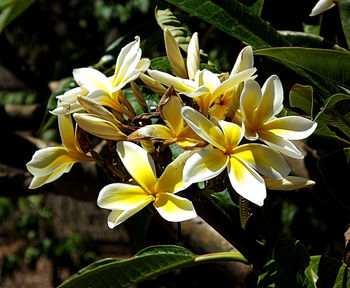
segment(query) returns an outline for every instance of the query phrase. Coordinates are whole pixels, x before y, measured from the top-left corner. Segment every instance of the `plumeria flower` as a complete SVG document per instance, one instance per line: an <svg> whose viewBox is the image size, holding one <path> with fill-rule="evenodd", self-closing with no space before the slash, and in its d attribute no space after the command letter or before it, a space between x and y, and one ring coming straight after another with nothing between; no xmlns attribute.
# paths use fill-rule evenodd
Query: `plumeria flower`
<svg viewBox="0 0 350 288"><path fill-rule="evenodd" d="M77 100L77 96L85 96L98 103L112 108L117 111L128 116L129 118L133 117L132 112L128 109L125 108L122 104L129 106L121 91L122 88L128 83L138 78L140 73L146 71L150 63L149 59L141 59L140 38L137 36L134 41L122 48L117 59L114 75L110 77L105 76L104 74L97 70L92 68L82 68L73 70L73 74L74 78L80 87L71 90L62 95L57 97L59 104L57 108L52 111L53 114L64 114L76 112L83 109Z"/></svg>
<svg viewBox="0 0 350 288"><path fill-rule="evenodd" d="M277 152L264 145L255 143L246 144L238 146L244 134L242 128L236 124L222 120L217 120L220 128L199 112L187 106L182 109L182 114L185 120L188 124L198 135L211 144L205 148L196 153L188 159L183 170L185 182L195 183L211 179L217 176L227 167L227 172L232 186L239 195L262 207L263 202L266 197L266 189L264 180L256 171L270 178L277 179L285 177L291 170L281 155Z"/></svg>
<svg viewBox="0 0 350 288"><path fill-rule="evenodd" d="M315 16L320 14L328 10L336 5L337 1L338 0L319 0L314 7L311 12L309 16Z"/></svg>
<svg viewBox="0 0 350 288"><path fill-rule="evenodd" d="M153 70L148 70L148 74L157 81L167 86L174 86L175 90L187 96L192 98L196 101L200 108L201 113L207 115L210 107L218 97L219 97L227 91L242 82L250 78L256 71L255 67L250 69L247 69L234 75L221 83L218 75L206 69L196 72L195 79L193 80L185 79L173 76L164 72Z"/></svg>
<svg viewBox="0 0 350 288"><path fill-rule="evenodd" d="M59 129L63 147L49 147L41 149L35 152L30 162L28 162L26 166L30 173L34 175L29 188L34 189L51 182L55 180L65 173L70 171L74 163L78 162L93 161L92 157L84 154L80 147L74 132L72 120L70 115L59 115L58 118Z"/></svg>
<svg viewBox="0 0 350 288"><path fill-rule="evenodd" d="M240 65L241 61L237 61L235 66L229 78L221 83L219 76L206 69L200 71L200 53L198 39L198 33L193 34L189 43L187 53L187 71L184 64L178 44L168 29L164 29L164 35L166 50L169 61L173 69L175 76L156 70L147 70L148 74L156 81L169 87L173 85L176 91L194 99L199 105L201 113L207 115L210 107L220 96L240 83L250 78L255 73L256 69L245 65L249 62L244 59L245 64ZM155 86L147 79L146 80L151 86ZM241 69L244 67L248 69Z"/></svg>
<svg viewBox="0 0 350 288"><path fill-rule="evenodd" d="M163 142L168 145L176 142L181 147L184 149L192 149L195 147L208 145L188 126L187 126L181 115L181 108L184 106L180 97L176 93L172 86L171 86L163 96L158 107L161 116L167 126L158 124L148 125L141 128L129 135L128 139L131 141L140 140L154 140Z"/></svg>
<svg viewBox="0 0 350 288"><path fill-rule="evenodd" d="M240 100L240 95L242 90L244 86L245 81L243 81L238 85L236 85L227 91L220 97L215 100L215 104L211 108L209 112L211 117L216 117L220 119L224 119L228 111L232 119L239 108ZM251 46L247 46L241 50L231 71L230 76L231 77L245 70L253 68L254 65L253 50ZM248 79L254 79L255 77L254 75Z"/></svg>
<svg viewBox="0 0 350 288"><path fill-rule="evenodd" d="M248 80L242 92L240 103L240 107L242 114L245 131L245 137L249 140L253 141L258 139L264 142L274 149L291 157L302 159L303 155L290 140L298 140L303 139L311 135L318 124L304 117L296 116L289 116L277 118L275 117L283 108L283 87L278 77L273 74L265 83L261 89L257 82L253 80Z"/></svg>
<svg viewBox="0 0 350 288"><path fill-rule="evenodd" d="M108 227L113 228L121 223L133 215L152 202L155 208L165 220L175 222L184 221L196 217L196 213L191 201L174 194L186 188L190 185L184 182L182 178L183 167L185 162L193 153L191 150L180 155L172 162L168 165L161 176L157 179L154 162L150 155L141 147L131 142L123 141L117 143L117 151L123 164L138 185L123 183L115 183L107 185L100 191L97 202L99 207L112 210L108 218Z"/></svg>

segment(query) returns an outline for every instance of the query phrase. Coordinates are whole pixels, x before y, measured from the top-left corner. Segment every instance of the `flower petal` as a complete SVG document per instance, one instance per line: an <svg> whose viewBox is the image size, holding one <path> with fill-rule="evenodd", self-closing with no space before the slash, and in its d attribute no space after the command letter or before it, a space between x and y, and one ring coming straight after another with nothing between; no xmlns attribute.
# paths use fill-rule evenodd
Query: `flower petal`
<svg viewBox="0 0 350 288"><path fill-rule="evenodd" d="M259 85L256 81L252 80L248 80L245 85L241 94L240 102L240 106L243 118L244 118L245 125L247 126L246 132L250 131L249 127L254 127L255 121L255 111L258 106L260 103L262 96L261 89Z"/></svg>
<svg viewBox="0 0 350 288"><path fill-rule="evenodd" d="M194 109L188 106L181 108L181 113L184 119L191 128L197 134L206 141L211 144L225 152L225 138L223 132L213 123L203 115Z"/></svg>
<svg viewBox="0 0 350 288"><path fill-rule="evenodd" d="M257 205L262 206L265 198L266 198L266 189L264 181L262 177L245 163L237 157L233 156L230 158L230 162L228 166L228 174L231 184L237 193L243 197Z"/></svg>
<svg viewBox="0 0 350 288"><path fill-rule="evenodd" d="M237 85L243 81L247 80L256 72L256 68L250 68L231 76L226 80L219 85L211 94L212 101L213 101L218 97L225 93L228 90L233 88L233 86Z"/></svg>
<svg viewBox="0 0 350 288"><path fill-rule="evenodd" d="M225 155L222 151L218 149L213 149L211 145L201 150L190 157L186 162L183 172L183 180L187 183L197 183L203 181L208 180L217 176L224 170L227 165L229 160L229 156Z"/></svg>
<svg viewBox="0 0 350 288"><path fill-rule="evenodd" d="M34 176L30 184L29 189L35 189L40 187L43 186L43 185L54 181L64 174L70 171L74 163L65 163L58 167L50 174L43 176Z"/></svg>
<svg viewBox="0 0 350 288"><path fill-rule="evenodd" d="M85 113L75 113L73 116L76 121L81 128L91 134L104 139L117 140L115 141L126 140L127 137L116 125L111 122L94 115Z"/></svg>
<svg viewBox="0 0 350 288"><path fill-rule="evenodd" d="M287 177L280 179L263 178L265 179L265 181L266 187L271 190L275 190L288 191L300 189L308 187L310 187L316 184L315 182L306 178L294 176L287 176Z"/></svg>
<svg viewBox="0 0 350 288"><path fill-rule="evenodd" d="M175 75L182 78L187 78L187 74L183 58L180 51L178 44L172 35L170 31L166 28L164 30L164 39L166 51L166 53L172 68Z"/></svg>
<svg viewBox="0 0 350 288"><path fill-rule="evenodd" d="M150 76L155 80L167 86L174 86L175 90L179 92L194 91L196 87L194 82L189 80L185 81L186 80L178 77L175 77L167 73L156 70L152 70L148 69L147 71Z"/></svg>
<svg viewBox="0 0 350 288"><path fill-rule="evenodd" d="M336 5L335 2L335 0L319 0L314 7L311 12L309 16L315 16L324 12Z"/></svg>
<svg viewBox="0 0 350 288"><path fill-rule="evenodd" d="M128 210L130 209L139 203L145 201L145 199L153 196L148 194L146 191L139 186L129 184L121 183L114 183L106 186L100 191L97 201L97 205L102 208L114 210Z"/></svg>
<svg viewBox="0 0 350 288"><path fill-rule="evenodd" d="M293 143L288 140L266 131L263 132L259 132L259 139L264 142L269 146L274 149L284 154L293 158L299 159L303 159L304 158L303 154L299 151Z"/></svg>
<svg viewBox="0 0 350 288"><path fill-rule="evenodd" d="M117 151L119 156L125 167L129 173L137 183L147 191L152 194L156 180L156 172L154 162L152 158L148 153L148 152L139 146L131 142L123 141L117 143Z"/></svg>
<svg viewBox="0 0 350 288"><path fill-rule="evenodd" d="M224 134L225 138L225 146L227 151L225 152L229 152L237 146L243 137L243 133L242 128L238 125L234 123L225 121L223 120L218 120L219 124Z"/></svg>
<svg viewBox="0 0 350 288"><path fill-rule="evenodd" d="M133 141L142 139L145 140L152 140L150 139L158 140L162 140L175 141L175 136L169 128L163 125L155 124L151 125L148 125L140 128L128 136L128 140Z"/></svg>
<svg viewBox="0 0 350 288"><path fill-rule="evenodd" d="M26 164L28 171L35 176L41 177L46 176L50 174L61 166L72 163L77 162L70 154L68 150L64 147L48 147L39 150L35 152L30 162Z"/></svg>
<svg viewBox="0 0 350 288"><path fill-rule="evenodd" d="M247 46L241 50L237 58L233 68L230 74L230 76L232 76L240 72L250 68L253 68L254 62L253 54L253 50L251 46Z"/></svg>
<svg viewBox="0 0 350 288"><path fill-rule="evenodd" d="M183 106L182 102L179 96L177 95L172 95L174 96L170 96L165 104L161 106L161 115L164 120L168 126L173 132L176 135L181 132L182 129L184 124L184 121L181 115L181 109Z"/></svg>
<svg viewBox="0 0 350 288"><path fill-rule="evenodd" d="M260 173L271 178L282 178L286 176L290 173L290 169L288 165L284 159L281 154L264 145L253 143L239 146L233 151L234 155L242 160Z"/></svg>
<svg viewBox="0 0 350 288"><path fill-rule="evenodd" d="M312 134L315 130L317 126L317 123L310 120L306 118L298 116L287 116L271 120L263 125L263 129L272 133L285 139L294 140L298 140L306 138Z"/></svg>
<svg viewBox="0 0 350 288"><path fill-rule="evenodd" d="M272 118L273 116L278 114L283 108L283 88L280 80L277 75L272 75L267 79L262 88L262 98L259 106L256 111L256 119L259 119L259 123L264 123Z"/></svg>
<svg viewBox="0 0 350 288"><path fill-rule="evenodd" d="M91 68L81 68L77 69L74 69L73 72L74 79L75 79L79 86L81 86L86 89L90 92L96 89L101 89L107 92L107 93L111 93L112 87L111 83L105 75L99 71L95 69Z"/></svg>
<svg viewBox="0 0 350 288"><path fill-rule="evenodd" d="M115 72L113 76L112 87L113 85L113 91L117 91L123 88L125 84L136 79L141 71L135 68L140 62L142 52L140 48L140 39L137 35L134 41L128 44L122 48L117 58Z"/></svg>
<svg viewBox="0 0 350 288"><path fill-rule="evenodd" d="M70 114L66 115L58 115L58 122L59 130L62 142L64 146L73 151L78 151L77 146L75 140L75 135L74 131L73 124Z"/></svg>
<svg viewBox="0 0 350 288"><path fill-rule="evenodd" d="M155 185L155 192L158 193L166 192L173 193L186 189L191 183L185 183L183 180L183 169L186 162L188 158L192 156L196 151L188 151L181 154L173 161L167 166Z"/></svg>
<svg viewBox="0 0 350 288"><path fill-rule="evenodd" d="M187 64L188 78L192 80L194 80L196 73L199 69L200 61L200 54L198 37L198 33L196 31L192 36L190 42L188 46L187 55Z"/></svg>
<svg viewBox="0 0 350 288"><path fill-rule="evenodd" d="M173 194L167 193L159 193L154 203L154 206L159 213L165 220L173 222L179 222L191 219L196 217L197 215L191 201Z"/></svg>
<svg viewBox="0 0 350 288"><path fill-rule="evenodd" d="M152 202L153 197L152 196L148 196L148 198L146 198L142 201L138 203L134 206L128 210L113 210L110 214L107 220L108 225L111 229L115 227L123 222L138 212L146 206L151 202Z"/></svg>

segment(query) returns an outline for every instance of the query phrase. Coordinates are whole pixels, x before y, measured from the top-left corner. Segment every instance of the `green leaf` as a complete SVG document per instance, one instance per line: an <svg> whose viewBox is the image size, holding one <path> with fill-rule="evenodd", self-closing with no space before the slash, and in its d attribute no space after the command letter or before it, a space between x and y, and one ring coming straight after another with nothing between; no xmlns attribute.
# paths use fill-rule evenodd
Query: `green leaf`
<svg viewBox="0 0 350 288"><path fill-rule="evenodd" d="M165 56L161 57L158 57L151 60L150 66L149 68L153 70L157 70L170 74L172 74L172 68L170 63L167 57Z"/></svg>
<svg viewBox="0 0 350 288"><path fill-rule="evenodd" d="M341 47L334 43L320 36L309 33L302 32L298 31L279 30L278 32L282 35L286 37L289 42L294 46L297 47L318 48L329 49L333 49L343 51L347 51L346 49Z"/></svg>
<svg viewBox="0 0 350 288"><path fill-rule="evenodd" d="M295 84L291 89L289 95L289 102L291 107L295 107L300 109L306 113L306 114L311 116L311 120L312 119L313 111L313 90L312 86L306 85Z"/></svg>
<svg viewBox="0 0 350 288"><path fill-rule="evenodd" d="M275 245L272 252L272 257L263 267L259 273L258 282L258 287L276 287L293 288L298 287L297 284L303 282L305 269L309 264L309 257L306 249L299 240L287 239L280 239Z"/></svg>
<svg viewBox="0 0 350 288"><path fill-rule="evenodd" d="M293 47L282 47L280 48L272 48L257 50L253 52L257 55L262 55L272 57L288 64L294 65L321 77L325 81L334 84L350 88L350 53L341 51L330 50Z"/></svg>
<svg viewBox="0 0 350 288"><path fill-rule="evenodd" d="M316 121L323 124L335 127L341 131L345 135L350 139L350 95L343 94L339 93L331 96L318 114L316 115L315 120Z"/></svg>
<svg viewBox="0 0 350 288"><path fill-rule="evenodd" d="M264 4L264 0L240 0L243 4L247 6L251 10L253 14L260 16L261 16L262 11Z"/></svg>
<svg viewBox="0 0 350 288"><path fill-rule="evenodd" d="M350 1L348 0L339 0L338 3L339 11L343 29L345 37L347 41L348 46L350 49Z"/></svg>
<svg viewBox="0 0 350 288"><path fill-rule="evenodd" d="M146 280L150 278L174 270L203 263L210 263L216 261L238 261L244 263L248 262L239 252L233 252L215 253L197 256L185 248L169 245L171 246L156 246L147 248L141 251L133 257L129 259L105 259L90 265L71 277L59 287L61 288L76 287L88 287L92 288L107 287L111 288L118 287L128 287L132 285Z"/></svg>
<svg viewBox="0 0 350 288"><path fill-rule="evenodd" d="M304 287L310 288L323 287L328 287L339 288L350 287L350 271L348 267L343 263L329 257L323 256L310 256L311 260L309 266L305 270L305 278Z"/></svg>
<svg viewBox="0 0 350 288"><path fill-rule="evenodd" d="M237 0L216 1L202 0L167 0L168 2L173 4L183 10L209 23L223 31L246 43L247 43L256 49L274 46L290 46L289 42L270 25L257 15L254 15L250 9Z"/></svg>
<svg viewBox="0 0 350 288"><path fill-rule="evenodd" d="M190 34L186 27L182 23L169 7L162 2L156 7L155 12L155 16L158 24L163 31L166 27L170 31L174 38L177 42L180 48L186 52L191 38L189 35Z"/></svg>
<svg viewBox="0 0 350 288"><path fill-rule="evenodd" d="M0 33L15 19L35 2L35 0L11 0L7 1L2 0L0 3Z"/></svg>

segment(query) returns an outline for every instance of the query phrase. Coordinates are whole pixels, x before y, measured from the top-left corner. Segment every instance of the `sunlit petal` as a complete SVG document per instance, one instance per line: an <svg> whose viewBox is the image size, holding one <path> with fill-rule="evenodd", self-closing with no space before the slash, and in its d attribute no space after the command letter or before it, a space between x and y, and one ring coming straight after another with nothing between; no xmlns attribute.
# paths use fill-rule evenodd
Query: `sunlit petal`
<svg viewBox="0 0 350 288"><path fill-rule="evenodd" d="M187 74L183 58L180 51L178 44L172 35L170 31L166 28L164 30L164 39L166 51L167 56L172 67L175 75L182 78L187 78Z"/></svg>
<svg viewBox="0 0 350 288"><path fill-rule="evenodd" d="M30 184L29 189L35 189L40 187L45 184L55 181L57 179L65 173L68 173L71 169L74 163L65 163L55 169L52 173L44 176L34 176Z"/></svg>
<svg viewBox="0 0 350 288"><path fill-rule="evenodd" d="M282 178L286 176L290 173L290 169L288 165L284 159L281 154L264 145L252 143L239 146L233 152L235 156L241 159L246 163L263 175L273 178Z"/></svg>
<svg viewBox="0 0 350 288"><path fill-rule="evenodd" d="M157 81L167 86L174 86L175 90L179 92L194 91L195 87L193 82L191 86L189 82L190 81L184 81L184 79L178 78L164 72L153 70L148 69L147 71L150 76Z"/></svg>
<svg viewBox="0 0 350 288"><path fill-rule="evenodd" d="M143 73L142 72L139 76L142 81L143 82L154 92L161 96L165 93L166 89L164 86L154 79L147 75Z"/></svg>
<svg viewBox="0 0 350 288"><path fill-rule="evenodd" d="M191 183L185 183L183 180L183 169L186 162L188 158L192 156L196 151L188 151L181 154L173 161L167 166L163 173L158 180L155 187L155 192L159 193L164 192L175 193L182 190L186 189Z"/></svg>
<svg viewBox="0 0 350 288"><path fill-rule="evenodd" d="M219 85L211 94L211 97L213 100L222 95L226 91L230 89L234 86L239 84L240 82L248 80L256 71L256 68L250 68L231 76L226 80Z"/></svg>
<svg viewBox="0 0 350 288"><path fill-rule="evenodd" d="M155 124L151 125L148 125L140 128L128 136L128 140L133 141L142 139L144 140L148 140L152 139L157 140L171 140L175 141L175 136L169 128L163 125Z"/></svg>
<svg viewBox="0 0 350 288"><path fill-rule="evenodd" d="M48 147L39 150L35 152L30 162L26 164L28 171L32 174L36 176L46 176L50 174L59 167L67 163L72 163L74 159L70 155L69 151L63 147Z"/></svg>
<svg viewBox="0 0 350 288"><path fill-rule="evenodd" d="M277 190L288 191L300 189L314 186L316 183L313 181L306 178L294 176L287 176L287 177L280 179L278 179L264 178L265 182L267 188L271 190Z"/></svg>
<svg viewBox="0 0 350 288"><path fill-rule="evenodd" d="M136 67L136 69L137 69L141 72L145 72L149 67L151 61L149 60L151 59L145 58L141 58Z"/></svg>
<svg viewBox="0 0 350 288"><path fill-rule="evenodd" d="M183 172L183 178L186 183L195 183L203 181L208 180L215 177L221 173L225 168L229 160L229 156L225 155L221 150L217 149L213 149L212 146L209 146L196 153L187 160Z"/></svg>
<svg viewBox="0 0 350 288"><path fill-rule="evenodd" d="M154 197L148 194L142 187L134 185L122 183L114 183L106 186L100 191L97 201L97 205L102 208L114 210L128 210L139 203L144 201L150 197L148 196Z"/></svg>
<svg viewBox="0 0 350 288"><path fill-rule="evenodd" d="M240 106L243 117L245 121L246 126L250 127L254 125L255 123L255 110L258 106L260 103L262 96L261 89L259 85L256 81L252 80L248 80L245 85L242 92L240 100Z"/></svg>
<svg viewBox="0 0 350 288"><path fill-rule="evenodd" d="M149 196L131 208L127 210L113 210L110 214L107 220L107 221L109 228L113 228L120 224L138 212L145 207L152 201L153 196Z"/></svg>
<svg viewBox="0 0 350 288"><path fill-rule="evenodd" d="M168 126L173 132L176 136L182 130L184 122L182 117L181 114L181 109L183 106L181 99L177 96L170 96L166 104L161 107L161 113L162 117Z"/></svg>
<svg viewBox="0 0 350 288"><path fill-rule="evenodd" d="M73 125L73 123L70 115L59 115L58 118L58 125L61 138L63 145L69 149L73 151L77 151L77 147L75 141L75 135Z"/></svg>
<svg viewBox="0 0 350 288"><path fill-rule="evenodd" d="M77 69L73 69L73 75L78 85L83 87L89 91L91 92L92 91L96 89L101 89L107 92L108 94L112 90L112 86L110 82L106 76L104 74L97 70L92 68L81 68Z"/></svg>
<svg viewBox="0 0 350 288"><path fill-rule="evenodd" d="M141 54L142 52L140 48L139 49L140 43L140 39L137 35L134 41L128 44L122 48L119 54L116 62L116 66L112 84L115 91L119 90L128 82L136 79L135 73L140 73L140 70L135 69L139 62L141 58ZM120 86L120 89L117 89L117 86Z"/></svg>
<svg viewBox="0 0 350 288"><path fill-rule="evenodd" d="M85 113L75 113L74 118L80 127L84 130L91 134L104 139L117 140L115 141L126 140L127 137L116 125L109 121L103 119L94 115Z"/></svg>
<svg viewBox="0 0 350 288"><path fill-rule="evenodd" d="M179 222L191 219L196 217L197 215L191 201L173 194L167 193L159 193L154 203L154 206L159 213L165 220L173 222Z"/></svg>
<svg viewBox="0 0 350 288"><path fill-rule="evenodd" d="M287 116L271 120L263 125L263 129L286 139L293 140L297 140L306 138L312 134L315 130L317 126L317 123L310 120L306 118L298 116Z"/></svg>
<svg viewBox="0 0 350 288"><path fill-rule="evenodd" d="M311 12L309 16L315 16L322 13L335 6L336 0L319 0L314 7Z"/></svg>
<svg viewBox="0 0 350 288"><path fill-rule="evenodd" d="M245 70L253 67L254 65L253 50L251 46L247 46L241 50L239 54L232 70L230 74L230 76L234 76L233 75Z"/></svg>
<svg viewBox="0 0 350 288"><path fill-rule="evenodd" d="M260 123L264 123L273 117L273 116L278 114L283 108L283 89L282 84L280 80L277 75L273 75L267 79L262 88L262 98L259 106L256 111L256 118L259 119Z"/></svg>
<svg viewBox="0 0 350 288"><path fill-rule="evenodd" d="M226 152L231 152L231 150L237 146L243 137L243 133L242 128L238 125L234 123L225 121L223 120L218 120L219 124L224 134L225 138L225 146L228 151Z"/></svg>
<svg viewBox="0 0 350 288"><path fill-rule="evenodd" d="M230 157L230 162L228 166L228 174L231 184L237 193L243 197L257 205L262 206L265 198L266 198L266 189L264 181L262 177L244 162L238 158L234 156Z"/></svg>
<svg viewBox="0 0 350 288"><path fill-rule="evenodd" d="M137 183L141 186L146 190L151 193L156 182L156 172L154 162L151 156L142 148L134 143L125 141L117 142L117 151L122 162L129 173Z"/></svg>
<svg viewBox="0 0 350 288"><path fill-rule="evenodd" d="M225 140L223 132L217 126L204 116L200 113L194 109L188 106L181 108L181 113L183 117L187 123L192 129L196 133L202 138L209 143L224 151L225 149Z"/></svg>
<svg viewBox="0 0 350 288"><path fill-rule="evenodd" d="M263 131L265 132L259 132L259 139L274 149L284 154L293 158L299 159L303 159L304 157L303 155L296 147L292 142L269 132Z"/></svg>
<svg viewBox="0 0 350 288"><path fill-rule="evenodd" d="M194 80L196 73L199 69L200 61L200 54L198 37L198 33L196 31L192 36L190 42L188 46L187 57L187 65L188 77L189 79Z"/></svg>

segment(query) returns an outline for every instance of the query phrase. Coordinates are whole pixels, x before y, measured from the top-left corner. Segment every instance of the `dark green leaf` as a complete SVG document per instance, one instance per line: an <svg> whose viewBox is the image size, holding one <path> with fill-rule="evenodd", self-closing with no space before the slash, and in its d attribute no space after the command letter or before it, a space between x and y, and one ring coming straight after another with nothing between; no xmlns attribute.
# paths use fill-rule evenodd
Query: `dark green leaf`
<svg viewBox="0 0 350 288"><path fill-rule="evenodd" d="M350 95L342 94L335 94L330 97L324 106L315 118L316 121L320 123L335 127L341 131L345 135L350 139Z"/></svg>
<svg viewBox="0 0 350 288"><path fill-rule="evenodd" d="M311 288L322 287L326 287L341 288L350 287L350 271L348 267L344 264L337 260L329 257L323 256L310 256L311 260L309 266L305 270L305 278L304 287Z"/></svg>
<svg viewBox="0 0 350 288"><path fill-rule="evenodd" d="M338 2L339 10L343 28L344 34L347 41L348 46L350 49L350 1L348 0L339 0Z"/></svg>
<svg viewBox="0 0 350 288"><path fill-rule="evenodd" d="M306 249L299 240L287 239L282 239L277 242L274 247L272 253L272 259L269 260L260 271L258 281L258 287L276 287L293 288L298 287L298 283L302 283L304 279L304 272L309 263L309 256Z"/></svg>
<svg viewBox="0 0 350 288"><path fill-rule="evenodd" d="M299 108L312 118L313 112L313 89L310 85L305 86L298 84L296 84L291 88L289 96L289 102L291 107Z"/></svg>
<svg viewBox="0 0 350 288"><path fill-rule="evenodd" d="M191 37L188 35L190 34L186 27L183 24L177 17L169 7L162 2L156 7L155 11L155 15L158 25L164 30L166 27L170 31L174 38L177 42L180 48L187 52L188 45L190 41Z"/></svg>
<svg viewBox="0 0 350 288"><path fill-rule="evenodd" d="M130 259L106 259L95 263L85 268L58 287L62 288L75 287L105 288L106 287L112 288L119 287L128 287L155 276L174 270L202 263L209 263L215 261L237 261L247 263L247 261L241 254L237 252L215 253L197 256L188 250L184 248L176 246L155 246L144 249Z"/></svg>
<svg viewBox="0 0 350 288"><path fill-rule="evenodd" d="M172 74L172 68L168 59L165 55L164 57L159 57L152 59L150 65L150 69L154 70L158 70L169 74Z"/></svg>
<svg viewBox="0 0 350 288"><path fill-rule="evenodd" d="M7 25L8 25L22 13L28 8L36 1L34 0L13 0L11 1L1 1L4 3L1 3L0 8L0 33L5 29Z"/></svg>
<svg viewBox="0 0 350 288"><path fill-rule="evenodd" d="M253 14L260 16L264 5L264 0L240 0L243 4L247 6L251 10Z"/></svg>
<svg viewBox="0 0 350 288"><path fill-rule="evenodd" d="M347 51L347 50L324 38L320 36L309 33L302 32L298 31L288 31L282 30L284 31L278 31L281 35L285 36L290 43L295 47L319 48L328 49L333 49L343 51Z"/></svg>
<svg viewBox="0 0 350 288"><path fill-rule="evenodd" d="M249 8L236 0L216 1L202 0L166 0L183 10L209 23L223 31L233 36L250 45L256 49L274 46L288 46L290 45L288 41L266 22L258 16L253 14Z"/></svg>
<svg viewBox="0 0 350 288"><path fill-rule="evenodd" d="M254 51L255 55L262 55L272 57L286 63L294 65L317 75L327 82L345 87L346 88L350 88L350 53L341 51L330 50L293 47L282 47L280 48L271 48Z"/></svg>

